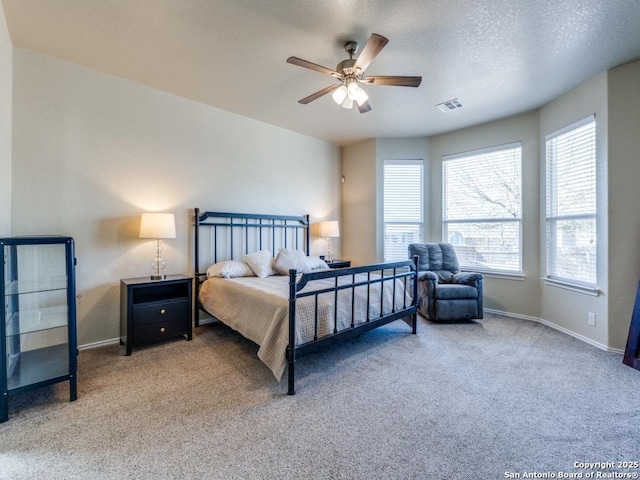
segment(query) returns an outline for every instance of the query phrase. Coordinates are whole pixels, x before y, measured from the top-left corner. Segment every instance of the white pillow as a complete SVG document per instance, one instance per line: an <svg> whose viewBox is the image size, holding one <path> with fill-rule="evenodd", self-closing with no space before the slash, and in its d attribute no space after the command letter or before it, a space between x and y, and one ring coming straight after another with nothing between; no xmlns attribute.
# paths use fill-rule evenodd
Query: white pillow
<svg viewBox="0 0 640 480"><path fill-rule="evenodd" d="M276 272L282 275L288 275L290 269L295 269L299 273L306 273L311 270L307 267L306 257L302 251L298 250L292 250L284 248L281 248L274 261L273 266Z"/></svg>
<svg viewBox="0 0 640 480"><path fill-rule="evenodd" d="M318 269L330 269L326 262L319 257L315 256L309 256L305 258L306 266L308 271L312 271Z"/></svg>
<svg viewBox="0 0 640 480"><path fill-rule="evenodd" d="M325 261L316 256L306 256L302 250L292 250L284 248L281 248L273 263L273 267L280 275L288 275L290 269L295 269L299 273L308 273L317 269L329 269L329 268Z"/></svg>
<svg viewBox="0 0 640 480"><path fill-rule="evenodd" d="M232 261L225 261L217 263L209 267L207 271L207 278L215 277L228 278L240 277L255 276L253 271L246 262L230 260Z"/></svg>
<svg viewBox="0 0 640 480"><path fill-rule="evenodd" d="M260 251L243 256L243 261L247 263L256 276L260 278L264 278L271 275L275 275L275 272L272 267L273 259L270 250L260 250Z"/></svg>

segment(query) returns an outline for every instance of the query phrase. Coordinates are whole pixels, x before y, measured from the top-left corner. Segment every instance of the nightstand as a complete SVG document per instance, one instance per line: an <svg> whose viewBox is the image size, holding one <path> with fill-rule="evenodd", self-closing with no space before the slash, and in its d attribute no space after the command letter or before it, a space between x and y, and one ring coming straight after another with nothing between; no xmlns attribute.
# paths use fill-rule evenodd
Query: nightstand
<svg viewBox="0 0 640 480"><path fill-rule="evenodd" d="M334 260L326 262L329 267L333 269L350 267L351 263L351 261L350 260L346 260L334 259Z"/></svg>
<svg viewBox="0 0 640 480"><path fill-rule="evenodd" d="M185 275L168 275L165 280L152 280L148 277L122 279L120 293L120 343L126 346L126 355L131 355L133 346L157 342L169 338L186 335L188 340L192 340L193 292L193 278Z"/></svg>

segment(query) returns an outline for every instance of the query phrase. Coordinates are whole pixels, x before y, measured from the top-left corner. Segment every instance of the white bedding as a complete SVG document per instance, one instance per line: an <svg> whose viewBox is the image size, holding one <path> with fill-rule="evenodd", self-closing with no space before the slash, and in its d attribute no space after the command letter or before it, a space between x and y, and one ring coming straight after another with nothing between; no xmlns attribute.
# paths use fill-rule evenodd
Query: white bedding
<svg viewBox="0 0 640 480"><path fill-rule="evenodd" d="M212 315L253 342L259 345L258 356L280 381L286 365L286 350L288 343L288 302L289 276L270 276L266 278L249 277L233 278L211 278L205 281L200 289L199 300L204 309ZM315 296L305 297L296 301L296 345L301 345L314 339L314 310ZM318 338L333 332L335 320L334 307L334 293L320 294L318 303L319 327ZM348 327L351 321L352 289L348 288L339 292L337 306L338 330ZM363 286L355 288L355 325L365 322L367 317L367 286ZM369 318L373 320L380 316L380 282L370 285ZM383 314L390 313L392 307L393 281L385 281L384 286ZM335 286L335 278L311 281L300 293ZM402 309L405 292L402 282L396 279L395 298L396 309ZM352 275L338 277L340 284L351 283ZM358 274L355 281L366 281L367 274ZM411 301L407 296L407 307Z"/></svg>

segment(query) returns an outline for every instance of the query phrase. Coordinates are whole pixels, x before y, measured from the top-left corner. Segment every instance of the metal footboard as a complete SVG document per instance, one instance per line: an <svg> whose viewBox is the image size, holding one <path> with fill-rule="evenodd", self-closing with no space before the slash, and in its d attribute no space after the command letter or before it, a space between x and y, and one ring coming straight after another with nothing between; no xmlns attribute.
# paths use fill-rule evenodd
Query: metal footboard
<svg viewBox="0 0 640 480"><path fill-rule="evenodd" d="M399 319L410 318L413 335L417 332L417 283L416 278L418 257L414 259L400 262L386 263L303 274L299 279L296 270L289 270L289 338L287 350L288 384L288 395L295 395L295 362L298 357L324 348L332 344L338 343ZM301 344L296 344L296 305L298 300L307 297L314 297L314 339ZM319 323L318 300L320 295L334 295L334 326L332 331L325 335L319 336ZM345 290L351 290L351 309L348 327L338 328L338 293ZM366 289L366 313L364 322L356 323L355 288ZM380 283L379 316L371 318L371 304L379 300L372 293L371 286ZM333 286L321 289L304 290L317 279L335 279ZM392 282L391 307L384 308L384 287L386 282ZM411 285L410 300L403 293L401 305L396 303L396 288L402 288L407 293L407 285Z"/></svg>

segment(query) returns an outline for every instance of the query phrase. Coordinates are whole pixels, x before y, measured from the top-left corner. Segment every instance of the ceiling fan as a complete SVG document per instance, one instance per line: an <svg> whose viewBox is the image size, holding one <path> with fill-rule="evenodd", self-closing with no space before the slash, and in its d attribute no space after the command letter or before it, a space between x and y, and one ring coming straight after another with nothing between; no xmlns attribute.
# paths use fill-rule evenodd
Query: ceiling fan
<svg viewBox="0 0 640 480"><path fill-rule="evenodd" d="M300 100L300 104L307 104L326 94L333 92L332 96L335 102L348 109L352 108L355 102L361 114L371 110L367 94L358 84L418 87L422 81L422 76L366 76L365 71L371 63L389 41L386 37L373 33L368 40L357 59L352 58L359 48L357 42L353 41L345 42L344 48L350 58L339 62L335 70L292 56L287 59L288 63L310 69L336 78L339 82Z"/></svg>

